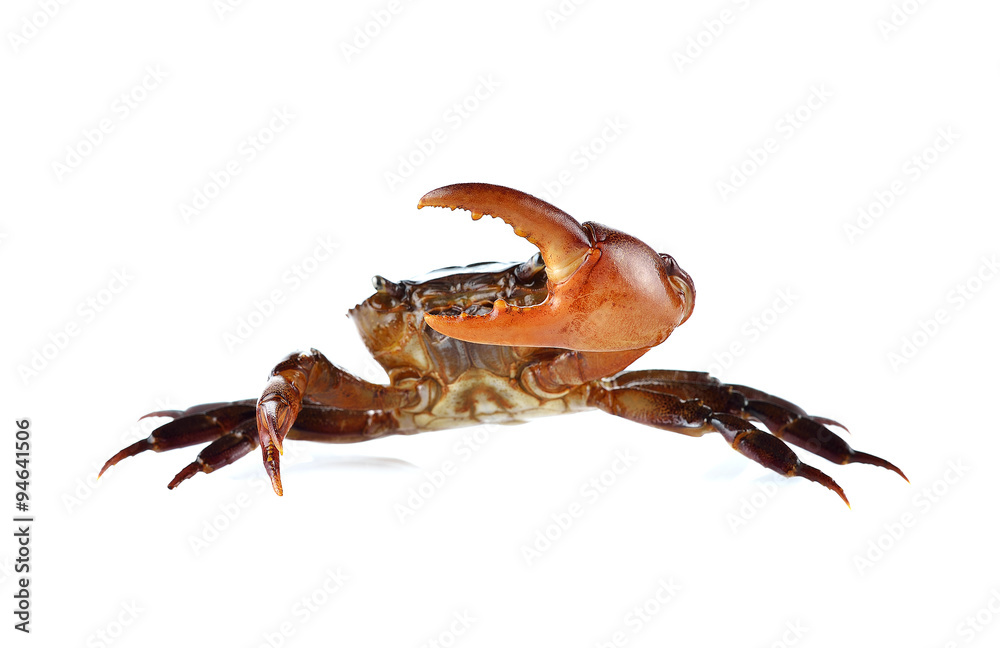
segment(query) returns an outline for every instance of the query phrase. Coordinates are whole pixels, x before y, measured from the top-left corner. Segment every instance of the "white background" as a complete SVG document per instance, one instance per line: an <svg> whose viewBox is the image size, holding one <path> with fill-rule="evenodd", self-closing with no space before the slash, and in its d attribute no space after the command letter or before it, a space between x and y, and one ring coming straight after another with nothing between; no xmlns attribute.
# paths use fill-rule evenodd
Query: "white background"
<svg viewBox="0 0 1000 648"><path fill-rule="evenodd" d="M983 259L1000 252L996 197L1000 62L996 3L837 2L564 3L570 16L554 22L557 3L402 2L383 28L388 3L246 2L220 14L219 3L70 2L46 19L39 2L16 0L3 10L0 276L3 316L1 511L14 517L14 420L31 417L32 635L13 631L16 547L10 530L0 545L4 645L165 646L169 645L546 646L760 646L995 645L1000 634L1000 561L996 553L998 283ZM489 440L469 455L455 452L472 429L396 438L355 446L288 445L282 499L267 490L258 454L169 491L164 486L198 449L129 458L95 483L96 471L111 454L152 428L134 421L149 410L257 396L271 367L291 350L316 347L337 363L371 380L383 380L343 313L369 294L372 274L402 279L445 265L528 258L533 249L500 222L441 210L415 210L420 194L462 180L492 182L547 196L574 216L621 229L674 256L695 280L699 298L691 320L635 366L707 370L775 394L851 427L850 444L896 462L913 483L868 465L837 466L799 452L842 484L854 507L805 479L782 480L732 451L715 435L693 440L592 412L479 432ZM224 339L276 288L285 298L242 344L228 347ZM181 210L232 160L242 170L197 214L185 219ZM401 522L398 507L449 460L457 470ZM244 142L267 126L275 109L295 116L252 161ZM898 181L904 191L852 236L844 229ZM750 176L734 193L719 190L742 163ZM423 160L416 145L439 127L445 136ZM335 253L313 266L318 237L336 243ZM315 271L294 289L284 273L307 265ZM556 538L534 561L525 556L546 531ZM760 165L747 160L770 137L777 147ZM576 501L584 511L561 530L553 525ZM595 501L583 487L602 475L610 485ZM344 51L366 27L375 35L354 54ZM621 474L611 473L617 451L636 458ZM583 168L580 147L600 152ZM792 306L770 311L784 290ZM110 132L88 147L103 119ZM142 98L125 112L121 94ZM930 160L916 177L914 155Z"/></svg>

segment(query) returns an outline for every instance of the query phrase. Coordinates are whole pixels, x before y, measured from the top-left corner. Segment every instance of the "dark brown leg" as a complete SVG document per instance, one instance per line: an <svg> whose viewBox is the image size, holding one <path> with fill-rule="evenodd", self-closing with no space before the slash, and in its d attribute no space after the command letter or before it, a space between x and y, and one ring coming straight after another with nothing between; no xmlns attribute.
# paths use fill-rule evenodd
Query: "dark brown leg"
<svg viewBox="0 0 1000 648"><path fill-rule="evenodd" d="M201 472L208 473L234 462L247 454L257 446L257 439L255 419L251 414L248 418L237 425L233 430L218 438L203 449L198 455L195 461L188 465L175 476L168 485L171 490L183 481Z"/></svg>
<svg viewBox="0 0 1000 648"><path fill-rule="evenodd" d="M211 441L209 445L202 449L195 460L178 473L167 486L172 489L185 480L201 472L208 473L234 462L251 452L259 444L254 401L248 400L234 403L218 403L195 406L184 411L155 412L148 416L173 416L173 420L159 427L147 437L122 450L109 460L101 470L101 474L121 460L148 450L163 452ZM392 414L373 410L357 411L318 406L306 406L300 411L294 426L288 433L288 439L330 443L356 443L399 432L399 425ZM280 479L276 486L280 495Z"/></svg>
<svg viewBox="0 0 1000 648"><path fill-rule="evenodd" d="M868 463L892 470L905 478L899 469L887 461L866 453L856 452L825 425L840 425L820 417L810 417L800 408L781 399L748 387L724 384L704 373L669 371L638 371L623 373L613 378L592 383L589 404L612 414L651 426L697 436L714 431L719 432L734 449L764 466L786 476L801 476L830 488L848 502L841 488L829 477L817 469L802 463L781 439L804 448L836 463ZM767 434L750 423L749 419L761 421L772 434Z"/></svg>
<svg viewBox="0 0 1000 648"><path fill-rule="evenodd" d="M304 353L293 353L275 367L261 397L257 400L199 405L184 411L175 410L156 412L146 416L167 416L175 419L158 428L146 439L137 442L117 453L105 465L101 473L122 460L147 450L160 452L212 441L170 484L170 488L199 472L209 472L234 461L261 444L265 468L276 493L282 495L279 458L285 437L340 443L362 441L398 431L398 424L392 413L402 408L421 404L430 398L430 385L421 383L411 390L369 383L336 366L314 349Z"/></svg>
<svg viewBox="0 0 1000 648"><path fill-rule="evenodd" d="M247 419L252 418L254 413L253 401L248 400L230 403L215 403L199 405L184 411L175 410L153 412L141 418L161 416L175 419L157 428L145 439L140 440L121 450L107 461L100 472L99 477L108 469L124 459L146 451L162 452L216 440L226 435Z"/></svg>

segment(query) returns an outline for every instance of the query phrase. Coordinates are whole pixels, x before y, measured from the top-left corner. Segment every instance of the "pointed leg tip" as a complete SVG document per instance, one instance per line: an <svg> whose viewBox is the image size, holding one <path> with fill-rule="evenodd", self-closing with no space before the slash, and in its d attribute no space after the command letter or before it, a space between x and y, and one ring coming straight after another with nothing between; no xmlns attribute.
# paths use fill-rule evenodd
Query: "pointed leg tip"
<svg viewBox="0 0 1000 648"><path fill-rule="evenodd" d="M837 494L838 494L843 501L847 506L850 511L851 505L849 501L841 487L831 480L832 486L827 486L832 490Z"/></svg>
<svg viewBox="0 0 1000 648"><path fill-rule="evenodd" d="M130 457L152 448L152 445L148 439L142 439L122 449L108 460L99 472L98 479L111 467L123 460Z"/></svg>
<svg viewBox="0 0 1000 648"><path fill-rule="evenodd" d="M850 509L851 505L842 488L830 477L821 471L811 466L804 464L799 464L790 476L800 476L826 487L836 493Z"/></svg>
<svg viewBox="0 0 1000 648"><path fill-rule="evenodd" d="M174 489L182 482L192 477L203 470L198 460L190 464L180 471L168 484L168 489Z"/></svg>
<svg viewBox="0 0 1000 648"><path fill-rule="evenodd" d="M888 462L884 462L887 464L884 467L896 473L902 478L909 484L911 482L908 478L903 472L903 471L894 465Z"/></svg>
<svg viewBox="0 0 1000 648"><path fill-rule="evenodd" d="M878 465L893 472L897 474L902 478L909 484L911 482L901 469L889 462L881 459L881 463L877 464Z"/></svg>
<svg viewBox="0 0 1000 648"><path fill-rule="evenodd" d="M820 423L824 425L831 425L840 428L849 434L850 434L850 430L844 425L832 419L826 417L812 416L808 418L810 418L816 422Z"/></svg>
<svg viewBox="0 0 1000 648"><path fill-rule="evenodd" d="M853 452L846 463L862 463L877 466L892 471L902 477L908 484L910 481L903 471L893 464L877 456L862 452Z"/></svg>
<svg viewBox="0 0 1000 648"><path fill-rule="evenodd" d="M179 410L161 410L148 413L138 418L140 421L148 418L165 417L175 419L183 415L183 412Z"/></svg>
<svg viewBox="0 0 1000 648"><path fill-rule="evenodd" d="M818 473L826 479L812 479L811 477L807 477L808 479L828 488L829 489L839 496L850 510L851 506L850 502L842 488L831 478L822 473Z"/></svg>

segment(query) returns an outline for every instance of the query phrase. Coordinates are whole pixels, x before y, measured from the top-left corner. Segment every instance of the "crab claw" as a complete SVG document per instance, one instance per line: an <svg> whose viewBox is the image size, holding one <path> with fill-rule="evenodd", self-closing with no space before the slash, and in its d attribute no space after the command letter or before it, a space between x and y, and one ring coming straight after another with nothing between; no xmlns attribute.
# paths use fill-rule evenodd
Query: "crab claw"
<svg viewBox="0 0 1000 648"><path fill-rule="evenodd" d="M525 308L497 299L490 313L475 316L426 314L424 319L431 328L447 336L469 342L509 346L553 347L584 351L617 351L647 349L660 343L691 314L695 296L693 282L669 255L660 254L630 235L590 221L581 225L566 213L540 199L512 189L489 184L471 183L446 186L427 193L418 203L418 208L429 206L469 210L475 220L486 214L502 219L539 249L546 266L548 295L543 302Z"/></svg>

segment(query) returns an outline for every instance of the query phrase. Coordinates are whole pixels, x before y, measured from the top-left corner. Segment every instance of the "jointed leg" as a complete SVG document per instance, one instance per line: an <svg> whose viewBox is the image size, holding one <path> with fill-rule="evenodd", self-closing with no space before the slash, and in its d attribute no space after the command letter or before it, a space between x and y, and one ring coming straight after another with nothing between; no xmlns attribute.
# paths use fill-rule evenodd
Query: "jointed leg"
<svg viewBox="0 0 1000 648"><path fill-rule="evenodd" d="M793 404L755 389L737 385L726 385L704 373L667 371L641 371L623 373L613 378L593 383L588 404L612 414L655 427L697 436L714 431L719 432L734 449L764 466L786 476L801 476L830 488L848 502L842 490L829 476L801 462L783 440L806 449L836 463L868 463L892 470L905 478L902 472L889 462L869 454L855 451L825 426L838 424L828 419L810 416ZM762 422L772 434L767 434L750 423L750 418Z"/></svg>
<svg viewBox="0 0 1000 648"><path fill-rule="evenodd" d="M148 450L160 452L185 447L219 439L253 416L253 401L241 401L230 403L213 403L196 406L183 411L175 410L153 412L142 417L169 417L173 420L157 428L145 439L140 440L121 450L106 462L99 474L102 475L106 470L124 459Z"/></svg>
<svg viewBox="0 0 1000 648"><path fill-rule="evenodd" d="M185 411L155 412L151 415L170 416L174 419L153 431L146 439L140 440L119 452L106 463L100 474L122 460L148 450L163 452L211 441L198 455L196 459L177 474L167 486L172 489L185 480L201 472L207 473L230 464L246 455L259 445L254 400L227 404L218 403L198 406ZM301 410L294 425L286 436L290 439L329 443L351 443L364 441L399 432L399 426L394 416L389 412L344 410L319 406L305 406ZM280 479L273 484L280 495Z"/></svg>
<svg viewBox="0 0 1000 648"><path fill-rule="evenodd" d="M169 484L170 489L199 472L210 472L243 457L260 444L264 454L264 464L276 493L282 494L279 457L283 438L336 443L360 442L400 431L395 412L404 407L420 403L427 395L423 385L411 390L367 383L333 364L317 351L292 354L276 366L260 399L199 405L183 411L171 410L152 413L146 416L166 416L174 419L153 431L148 438L136 442L117 453L102 467L101 474L121 460L148 450L161 452L212 441L191 464L184 468Z"/></svg>

